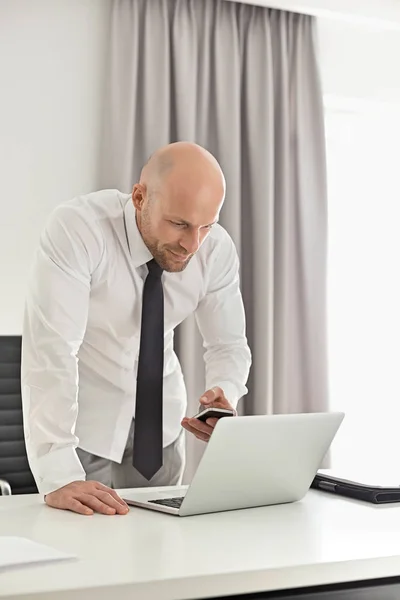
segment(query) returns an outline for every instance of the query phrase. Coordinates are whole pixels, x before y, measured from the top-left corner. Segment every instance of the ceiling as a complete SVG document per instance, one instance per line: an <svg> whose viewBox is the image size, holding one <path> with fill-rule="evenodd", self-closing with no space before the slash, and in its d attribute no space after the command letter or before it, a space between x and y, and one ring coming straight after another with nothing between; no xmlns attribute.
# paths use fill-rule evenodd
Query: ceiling
<svg viewBox="0 0 400 600"><path fill-rule="evenodd" d="M265 6L295 12L309 14L319 17L327 18L356 23L363 24L370 27L383 29L400 30L400 0L227 0L230 1L240 1L241 3Z"/></svg>

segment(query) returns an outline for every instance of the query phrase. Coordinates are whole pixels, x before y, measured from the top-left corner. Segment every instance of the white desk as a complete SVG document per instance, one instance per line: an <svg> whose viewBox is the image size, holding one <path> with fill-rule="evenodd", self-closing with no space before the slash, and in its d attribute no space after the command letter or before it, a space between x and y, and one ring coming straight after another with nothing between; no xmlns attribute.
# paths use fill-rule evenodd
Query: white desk
<svg viewBox="0 0 400 600"><path fill-rule="evenodd" d="M295 588L400 575L400 505L375 506L344 499L311 490L303 501L293 504L182 518L133 507L127 516L84 516L48 508L37 495L0 497L0 535L22 536L77 555L78 559L49 564L18 567L0 572L0 598L29 600L183 600Z"/></svg>

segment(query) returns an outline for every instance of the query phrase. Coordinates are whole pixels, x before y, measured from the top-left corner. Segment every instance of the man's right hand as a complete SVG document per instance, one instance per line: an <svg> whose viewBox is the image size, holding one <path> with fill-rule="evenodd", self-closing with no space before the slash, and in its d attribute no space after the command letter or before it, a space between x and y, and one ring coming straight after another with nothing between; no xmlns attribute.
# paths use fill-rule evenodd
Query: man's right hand
<svg viewBox="0 0 400 600"><path fill-rule="evenodd" d="M45 500L46 504L52 507L60 509L68 510L85 515L91 515L95 512L108 515L125 514L129 513L129 507L118 495L114 490L96 481L74 481L46 495Z"/></svg>

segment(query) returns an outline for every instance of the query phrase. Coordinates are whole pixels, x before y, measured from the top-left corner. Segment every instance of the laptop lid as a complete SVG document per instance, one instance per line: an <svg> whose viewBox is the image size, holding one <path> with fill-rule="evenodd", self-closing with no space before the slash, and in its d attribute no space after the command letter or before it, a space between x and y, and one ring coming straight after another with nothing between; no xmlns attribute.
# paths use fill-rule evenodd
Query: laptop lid
<svg viewBox="0 0 400 600"><path fill-rule="evenodd" d="M344 413L303 413L303 414L248 416L220 419L212 436L179 510L181 516L245 508L296 501L302 498L308 490L337 431L344 417Z"/></svg>

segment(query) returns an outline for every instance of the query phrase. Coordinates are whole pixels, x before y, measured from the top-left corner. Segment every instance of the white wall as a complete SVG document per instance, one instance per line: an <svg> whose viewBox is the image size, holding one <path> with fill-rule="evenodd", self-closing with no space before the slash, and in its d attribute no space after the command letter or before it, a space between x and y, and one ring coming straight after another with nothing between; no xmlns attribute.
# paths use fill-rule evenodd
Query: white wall
<svg viewBox="0 0 400 600"><path fill-rule="evenodd" d="M341 97L366 102L378 102L396 104L400 102L400 31L382 29L372 26L319 18L318 23L319 53L324 94L333 98Z"/></svg>
<svg viewBox="0 0 400 600"><path fill-rule="evenodd" d="M109 0L0 0L0 180L1 184L0 255L0 334L19 334L21 329L26 278L34 249L45 218L54 206L76 194L96 190L98 181L97 152L99 142L110 4Z"/></svg>
<svg viewBox="0 0 400 600"><path fill-rule="evenodd" d="M98 188L97 154L100 132L110 6L110 0L0 0L0 208L0 334L16 334L21 332L25 285L30 263L44 220L53 207L63 200ZM400 71L396 65L400 52L400 36L398 32L341 21L320 18L319 23L321 61L325 96L352 98L373 98L400 102ZM400 10L400 3L389 0L362 0L366 13L385 18ZM345 0L309 1L315 8L329 5L340 11L351 4ZM300 10L305 4L297 0L284 0ZM352 2L351 6L360 14L362 4ZM278 5L280 1L259 0L263 4Z"/></svg>

